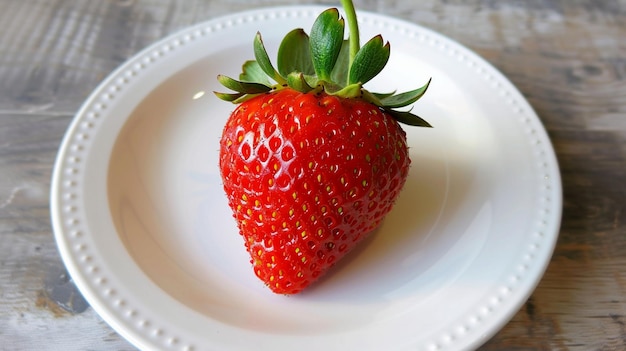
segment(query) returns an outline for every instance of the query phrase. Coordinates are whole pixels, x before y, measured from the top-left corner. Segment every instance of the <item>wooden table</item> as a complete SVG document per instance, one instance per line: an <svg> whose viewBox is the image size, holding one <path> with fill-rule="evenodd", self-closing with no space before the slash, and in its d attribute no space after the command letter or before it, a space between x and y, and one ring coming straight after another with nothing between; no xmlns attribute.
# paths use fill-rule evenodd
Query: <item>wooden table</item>
<svg viewBox="0 0 626 351"><path fill-rule="evenodd" d="M365 0L356 2L359 9L396 16L439 31L476 51L508 76L533 105L548 131L559 158L564 190L564 208L562 226L556 250L545 275L535 292L509 323L480 349L485 350L626 350L626 2L622 0L587 1L577 0L516 1L512 0L425 1ZM0 350L130 350L135 348L119 336L83 301L65 272L53 238L49 216L49 185L54 158L65 131L81 103L104 77L143 47L181 28L224 14L249 9L247 2L220 0L123 0L111 1L66 0L48 1L24 0L0 0L0 35ZM255 7L312 2L300 0L288 1L257 0Z"/></svg>

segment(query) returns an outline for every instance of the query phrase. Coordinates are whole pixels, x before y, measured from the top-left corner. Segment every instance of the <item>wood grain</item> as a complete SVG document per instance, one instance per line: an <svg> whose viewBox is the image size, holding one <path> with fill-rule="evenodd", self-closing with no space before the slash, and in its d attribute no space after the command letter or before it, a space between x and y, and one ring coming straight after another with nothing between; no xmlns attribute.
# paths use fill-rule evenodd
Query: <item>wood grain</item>
<svg viewBox="0 0 626 351"><path fill-rule="evenodd" d="M534 107L549 133L557 153L563 181L564 209L561 230L555 253L544 278L526 304L500 332L482 346L481 350L626 350L626 126L626 2L622 0L593 1L589 0L499 0L427 0L416 2L401 0L356 0L356 7L408 20L439 31L474 50L508 76ZM191 24L251 7L247 1L207 0L148 0L90 1L86 0L22 1L0 0L0 171L0 350L134 350L89 308L79 312L50 297L50 289L65 273L50 228L48 203L51 169L62 137L75 112L98 83L120 64L150 43ZM312 2L259 0L256 7ZM334 1L312 1L316 3L336 5Z"/></svg>

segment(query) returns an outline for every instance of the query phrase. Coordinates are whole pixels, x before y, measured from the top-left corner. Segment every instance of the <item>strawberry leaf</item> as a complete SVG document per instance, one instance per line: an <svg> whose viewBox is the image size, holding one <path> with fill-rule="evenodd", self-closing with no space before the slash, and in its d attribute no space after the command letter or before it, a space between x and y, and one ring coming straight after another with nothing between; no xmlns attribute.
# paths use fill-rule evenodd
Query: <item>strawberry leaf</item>
<svg viewBox="0 0 626 351"><path fill-rule="evenodd" d="M348 74L350 67L350 58L349 47L350 45L348 40L344 40L338 57L335 64L331 74L331 81L341 85L347 85L348 78Z"/></svg>
<svg viewBox="0 0 626 351"><path fill-rule="evenodd" d="M361 84L351 84L335 92L330 92L329 94L333 95L337 95L346 98L353 98L362 96L363 93Z"/></svg>
<svg viewBox="0 0 626 351"><path fill-rule="evenodd" d="M429 123L412 113L395 110L414 103L423 96L430 84L430 80L420 88L398 94L394 91L390 93L376 93L368 91L363 86L381 72L388 62L390 54L390 44L384 42L381 35L375 36L361 47L356 12L351 0L340 0L345 12L346 20L340 16L338 9L332 8L322 12L314 22L309 35L301 28L292 30L283 38L278 49L277 64L278 69L272 64L259 31L255 36L253 46L255 59L245 62L238 80L222 75L218 76L219 83L236 92L232 93L214 92L218 98L238 104L266 92L288 88L304 93L317 93L322 92L342 98L355 98L362 99L393 115L398 121L409 125L430 127ZM349 30L348 38L344 40L344 32L347 25Z"/></svg>
<svg viewBox="0 0 626 351"><path fill-rule="evenodd" d="M389 43L383 44L383 40L381 36L377 35L362 46L355 56L350 68L348 84L353 84L358 83L365 84L379 73L380 73L387 63L390 55L390 47Z"/></svg>
<svg viewBox="0 0 626 351"><path fill-rule="evenodd" d="M405 124L413 126L422 127L432 128L432 126L426 121L420 117L410 112L385 109L385 111L391 115L395 119L399 122Z"/></svg>
<svg viewBox="0 0 626 351"><path fill-rule="evenodd" d="M224 75L218 75L217 79L223 86L230 89L240 93L249 94L253 94L266 92L272 89L271 88L262 84L250 82L246 82L238 81L234 79Z"/></svg>
<svg viewBox="0 0 626 351"><path fill-rule="evenodd" d="M381 100L385 98L389 97L395 94L397 92L393 91L395 92L385 93L378 93L372 92L370 93L378 99Z"/></svg>
<svg viewBox="0 0 626 351"><path fill-rule="evenodd" d="M276 70L272 64L268 54L262 40L261 35L258 31L255 37L253 46L255 58L261 68L270 78L274 79L277 83L282 84L286 84L285 80Z"/></svg>
<svg viewBox="0 0 626 351"><path fill-rule="evenodd" d="M318 86L319 82L319 79L314 75L304 75L304 78L308 85L312 87L314 87Z"/></svg>
<svg viewBox="0 0 626 351"><path fill-rule="evenodd" d="M314 89L308 84L304 74L300 72L291 72L287 77L288 85L293 89L303 93L306 93Z"/></svg>
<svg viewBox="0 0 626 351"><path fill-rule="evenodd" d="M240 104L253 98L259 95L260 94L245 94L240 97L232 101L233 104Z"/></svg>
<svg viewBox="0 0 626 351"><path fill-rule="evenodd" d="M248 60L250 61L246 61L242 67L242 72L239 77L240 81L251 82L256 82L267 86L271 86L272 84L265 73L261 68L257 61L253 60Z"/></svg>
<svg viewBox="0 0 626 351"><path fill-rule="evenodd" d="M310 49L309 36L305 33L303 29L295 29L288 33L281 42L278 52L277 61L278 71L283 77L287 77L291 72L300 72L304 74L311 75L315 73L311 56Z"/></svg>
<svg viewBox="0 0 626 351"><path fill-rule="evenodd" d="M402 107L406 106L416 101L424 95L429 86L431 80L429 80L425 85L420 88L414 90L399 94L390 96L380 99L382 106L389 108L393 108Z"/></svg>
<svg viewBox="0 0 626 351"><path fill-rule="evenodd" d="M362 95L365 100L377 106L382 107L382 104L379 99L377 95L377 94L369 92L367 89L362 89Z"/></svg>
<svg viewBox="0 0 626 351"><path fill-rule="evenodd" d="M214 90L214 94L219 98L224 101L232 102L245 95L247 94L243 93L227 93L215 92Z"/></svg>
<svg viewBox="0 0 626 351"><path fill-rule="evenodd" d="M337 9L333 8L325 11L320 14L315 21L312 27L310 35L310 48L315 72L319 79L326 81L331 80L331 73L339 55L343 44L343 40L345 24L343 18L340 17Z"/></svg>

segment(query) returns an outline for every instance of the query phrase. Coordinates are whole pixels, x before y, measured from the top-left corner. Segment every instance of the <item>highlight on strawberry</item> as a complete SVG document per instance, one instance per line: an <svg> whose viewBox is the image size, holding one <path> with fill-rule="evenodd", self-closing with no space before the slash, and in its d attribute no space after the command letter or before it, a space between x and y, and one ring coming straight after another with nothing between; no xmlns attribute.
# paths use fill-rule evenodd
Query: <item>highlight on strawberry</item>
<svg viewBox="0 0 626 351"><path fill-rule="evenodd" d="M253 44L255 59L244 63L238 80L219 74L218 81L233 93L214 92L219 98L238 104L225 124L220 143L219 165L225 193L250 257L254 272L273 292L281 294L296 294L317 280L381 224L383 219L391 210L408 176L410 162L405 133L399 123L415 126L430 127L429 123L409 111L397 110L414 103L424 95L431 81L417 89L397 94L369 92L364 85L381 72L390 57L390 46L379 34L361 46L355 8L350 0L342 0L349 30L348 39L344 39L345 22L335 7L327 10L318 15L308 35L303 29L295 29L286 35L279 46L275 68L266 51L260 32L255 36Z"/></svg>

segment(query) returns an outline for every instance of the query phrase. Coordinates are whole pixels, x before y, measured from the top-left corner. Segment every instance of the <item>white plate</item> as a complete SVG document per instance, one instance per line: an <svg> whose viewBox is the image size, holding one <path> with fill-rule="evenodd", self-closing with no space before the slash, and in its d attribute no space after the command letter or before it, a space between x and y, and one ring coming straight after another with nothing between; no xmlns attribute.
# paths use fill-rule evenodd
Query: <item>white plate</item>
<svg viewBox="0 0 626 351"><path fill-rule="evenodd" d="M393 44L390 65L369 86L382 91L415 88L432 76L432 86L414 110L433 124L433 129L406 127L413 164L404 192L379 231L319 283L299 295L288 297L271 294L254 275L221 187L217 166L218 141L223 125L233 106L215 98L210 91L220 89L215 78L219 72L236 77L244 60L252 58L252 37L260 29L272 58L283 35L293 28L304 27L307 31L322 7L280 7L235 14L194 26L154 44L120 67L96 89L76 116L63 141L54 170L51 199L52 220L59 250L73 279L94 309L118 332L139 348L171 350L461 350L479 347L514 315L536 286L549 262L559 230L562 203L559 171L551 143L535 112L510 82L480 57L449 39L417 25L370 13L358 13L364 40L380 33Z"/></svg>

